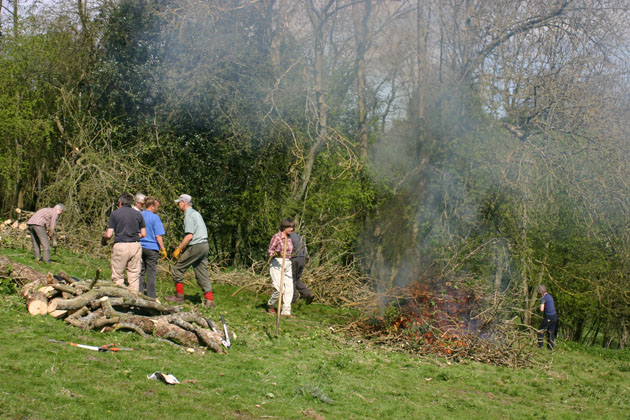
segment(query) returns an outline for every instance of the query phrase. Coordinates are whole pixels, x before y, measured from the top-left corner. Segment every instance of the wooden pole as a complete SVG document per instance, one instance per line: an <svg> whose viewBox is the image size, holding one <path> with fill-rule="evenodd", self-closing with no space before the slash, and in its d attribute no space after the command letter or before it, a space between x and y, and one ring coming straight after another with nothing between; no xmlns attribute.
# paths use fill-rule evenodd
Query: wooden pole
<svg viewBox="0 0 630 420"><path fill-rule="evenodd" d="M279 326L280 322L281 310L283 290L284 277L285 261L286 258L285 253L287 242L288 237L285 236L283 244L282 256L281 273L281 280L279 289L278 306L277 310L276 329L276 338L279 333Z"/></svg>

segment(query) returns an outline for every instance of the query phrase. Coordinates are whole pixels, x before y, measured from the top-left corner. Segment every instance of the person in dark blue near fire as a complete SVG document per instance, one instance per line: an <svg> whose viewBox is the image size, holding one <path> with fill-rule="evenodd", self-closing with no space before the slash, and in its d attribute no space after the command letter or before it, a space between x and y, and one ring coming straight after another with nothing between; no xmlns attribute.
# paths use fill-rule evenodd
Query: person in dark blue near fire
<svg viewBox="0 0 630 420"><path fill-rule="evenodd" d="M543 314L543 319L539 327L538 340L538 347L542 349L545 339L545 333L548 332L548 341L547 345L548 349L553 350L554 346L554 342L556 335L556 331L558 320L558 316L556 311L553 297L547 293L546 287L543 285L539 285L537 291L541 296L540 310Z"/></svg>

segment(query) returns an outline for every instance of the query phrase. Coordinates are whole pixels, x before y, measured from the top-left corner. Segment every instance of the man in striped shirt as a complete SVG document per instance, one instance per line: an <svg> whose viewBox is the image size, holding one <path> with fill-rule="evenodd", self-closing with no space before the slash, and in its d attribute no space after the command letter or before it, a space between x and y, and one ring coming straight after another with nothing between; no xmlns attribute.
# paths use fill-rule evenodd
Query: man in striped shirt
<svg viewBox="0 0 630 420"><path fill-rule="evenodd" d="M54 247L56 243L55 229L58 217L66 210L64 204L58 204L52 208L44 208L39 210L29 219L27 223L32 239L32 246L35 259L46 263L50 263L50 246L49 235Z"/></svg>

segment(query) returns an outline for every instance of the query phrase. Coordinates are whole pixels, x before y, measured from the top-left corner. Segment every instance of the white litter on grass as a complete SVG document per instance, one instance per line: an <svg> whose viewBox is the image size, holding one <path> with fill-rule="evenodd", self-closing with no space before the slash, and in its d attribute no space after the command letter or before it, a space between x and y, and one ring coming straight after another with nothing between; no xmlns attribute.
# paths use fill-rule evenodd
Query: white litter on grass
<svg viewBox="0 0 630 420"><path fill-rule="evenodd" d="M160 380L166 383L171 385L180 384L179 380L174 376L170 374L165 374L161 372L157 371L152 374L147 376L147 379L154 380Z"/></svg>

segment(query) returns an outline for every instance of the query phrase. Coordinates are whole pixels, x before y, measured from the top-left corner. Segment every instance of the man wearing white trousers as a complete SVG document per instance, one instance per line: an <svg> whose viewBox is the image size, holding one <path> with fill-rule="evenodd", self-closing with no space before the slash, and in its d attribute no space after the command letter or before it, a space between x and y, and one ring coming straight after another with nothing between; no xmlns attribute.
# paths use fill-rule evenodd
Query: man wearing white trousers
<svg viewBox="0 0 630 420"><path fill-rule="evenodd" d="M291 261L290 258L293 248L289 235L294 230L294 225L292 219L283 219L280 225L279 231L271 239L267 254L271 257L270 272L274 291L267 303L267 311L272 313L276 311L275 306L278 301L280 295L281 281L282 283L282 301L281 316L291 316L291 304L293 296L293 285ZM282 275L282 270L284 262L284 275Z"/></svg>

